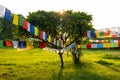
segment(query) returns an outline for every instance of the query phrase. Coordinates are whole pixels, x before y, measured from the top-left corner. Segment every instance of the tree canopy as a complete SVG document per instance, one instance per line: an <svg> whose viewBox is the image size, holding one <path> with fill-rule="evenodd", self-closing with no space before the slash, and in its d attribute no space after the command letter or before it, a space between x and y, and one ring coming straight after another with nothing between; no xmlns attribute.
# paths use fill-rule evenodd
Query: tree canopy
<svg viewBox="0 0 120 80"><path fill-rule="evenodd" d="M29 15L27 17L28 21L33 24L40 27L38 28L41 29L45 31L47 33L53 36L54 37L58 37L62 36L61 37L65 44L66 44L66 40L68 45L69 44L73 42L76 38L78 39L83 37L83 32L87 30L93 29L92 24L92 15L88 14L89 13L81 12L79 11L75 12L71 10L63 11L62 15L60 12L48 11L50 12L42 11L38 10L40 11L29 13ZM68 41L69 40L71 41Z"/></svg>

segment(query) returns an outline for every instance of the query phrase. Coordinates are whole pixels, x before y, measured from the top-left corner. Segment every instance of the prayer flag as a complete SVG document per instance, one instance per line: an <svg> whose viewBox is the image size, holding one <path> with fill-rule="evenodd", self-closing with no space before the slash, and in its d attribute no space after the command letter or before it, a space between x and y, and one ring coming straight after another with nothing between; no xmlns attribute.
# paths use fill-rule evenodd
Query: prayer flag
<svg viewBox="0 0 120 80"><path fill-rule="evenodd" d="M21 26L22 27L24 22L24 18L21 16L19 16L19 18L18 22L19 26Z"/></svg>
<svg viewBox="0 0 120 80"><path fill-rule="evenodd" d="M18 41L12 41L13 46L14 48L18 48Z"/></svg>
<svg viewBox="0 0 120 80"><path fill-rule="evenodd" d="M8 47L12 46L12 42L10 41L5 41L6 46Z"/></svg>
<svg viewBox="0 0 120 80"><path fill-rule="evenodd" d="M91 48L91 44L86 44L87 48L90 49Z"/></svg>
<svg viewBox="0 0 120 80"><path fill-rule="evenodd" d="M96 38L95 31L93 30L91 30L91 36L92 38Z"/></svg>
<svg viewBox="0 0 120 80"><path fill-rule="evenodd" d="M91 38L91 30L88 30L87 33L87 37L90 38Z"/></svg>
<svg viewBox="0 0 120 80"><path fill-rule="evenodd" d="M51 44L52 40L52 39L50 35L48 37L48 42L50 42Z"/></svg>
<svg viewBox="0 0 120 80"><path fill-rule="evenodd" d="M91 44L91 48L97 48L97 44Z"/></svg>
<svg viewBox="0 0 120 80"><path fill-rule="evenodd" d="M0 40L0 48L4 47L3 46L3 42L4 41Z"/></svg>
<svg viewBox="0 0 120 80"><path fill-rule="evenodd" d="M95 32L96 37L99 38L100 37L100 33L97 29Z"/></svg>
<svg viewBox="0 0 120 80"><path fill-rule="evenodd" d="M5 12L5 7L0 4L0 17L4 18Z"/></svg>
<svg viewBox="0 0 120 80"><path fill-rule="evenodd" d="M81 48L85 49L86 47L86 45L81 45Z"/></svg>
<svg viewBox="0 0 120 80"><path fill-rule="evenodd" d="M28 26L27 31L30 32L30 23L28 21Z"/></svg>
<svg viewBox="0 0 120 80"><path fill-rule="evenodd" d="M110 37L110 31L108 27L107 29L105 29L104 37Z"/></svg>
<svg viewBox="0 0 120 80"><path fill-rule="evenodd" d="M37 36L38 36L38 27L35 27L34 25L34 32L35 30L34 35Z"/></svg>
<svg viewBox="0 0 120 80"><path fill-rule="evenodd" d="M26 20L24 20L23 27L23 29L27 30L28 28L28 21Z"/></svg>
<svg viewBox="0 0 120 80"><path fill-rule="evenodd" d="M97 44L97 48L103 48L103 44Z"/></svg>
<svg viewBox="0 0 120 80"><path fill-rule="evenodd" d="M60 42L61 41L57 40L57 46L60 46Z"/></svg>
<svg viewBox="0 0 120 80"><path fill-rule="evenodd" d="M11 21L12 17L11 11L9 9L5 8L5 12L4 19L8 20L6 21Z"/></svg>
<svg viewBox="0 0 120 80"><path fill-rule="evenodd" d="M14 14L13 15L13 23L14 25L18 25L18 15Z"/></svg>
<svg viewBox="0 0 120 80"><path fill-rule="evenodd" d="M30 25L30 33L33 34L34 34L34 27L31 23Z"/></svg>
<svg viewBox="0 0 120 80"><path fill-rule="evenodd" d="M43 39L43 32L44 31L40 30L40 39Z"/></svg>
<svg viewBox="0 0 120 80"><path fill-rule="evenodd" d="M106 48L110 48L110 43L103 43L103 47Z"/></svg>

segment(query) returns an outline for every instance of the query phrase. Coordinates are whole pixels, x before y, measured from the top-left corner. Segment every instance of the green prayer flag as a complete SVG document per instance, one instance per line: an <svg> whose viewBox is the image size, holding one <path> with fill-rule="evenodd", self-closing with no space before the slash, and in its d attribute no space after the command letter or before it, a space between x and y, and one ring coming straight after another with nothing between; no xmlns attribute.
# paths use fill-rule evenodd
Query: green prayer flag
<svg viewBox="0 0 120 80"><path fill-rule="evenodd" d="M86 45L81 45L81 48L86 48Z"/></svg>
<svg viewBox="0 0 120 80"><path fill-rule="evenodd" d="M110 43L110 47L113 48L114 47L114 43Z"/></svg>
<svg viewBox="0 0 120 80"><path fill-rule="evenodd" d="M114 47L118 47L118 42L114 42Z"/></svg>
<svg viewBox="0 0 120 80"><path fill-rule="evenodd" d="M24 18L21 16L19 16L19 21L18 22L19 26L23 27L21 26L23 26Z"/></svg>
<svg viewBox="0 0 120 80"><path fill-rule="evenodd" d="M57 46L60 46L60 42L61 41L57 40Z"/></svg>
<svg viewBox="0 0 120 80"><path fill-rule="evenodd" d="M0 40L0 48L4 47L3 46L3 42L4 41Z"/></svg>
<svg viewBox="0 0 120 80"><path fill-rule="evenodd" d="M38 42L34 41L33 45L35 47L33 48L38 48L39 47Z"/></svg>

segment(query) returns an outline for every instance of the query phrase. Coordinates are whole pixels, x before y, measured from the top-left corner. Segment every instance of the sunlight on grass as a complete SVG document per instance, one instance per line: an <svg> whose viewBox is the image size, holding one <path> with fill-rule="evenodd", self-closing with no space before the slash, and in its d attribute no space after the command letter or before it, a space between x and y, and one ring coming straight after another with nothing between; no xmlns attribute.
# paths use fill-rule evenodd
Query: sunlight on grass
<svg viewBox="0 0 120 80"><path fill-rule="evenodd" d="M64 63L64 67L62 70L60 67L60 62L59 55L56 53L40 49L26 50L18 51L17 49L7 48L3 48L1 49L0 50L0 80L120 80L120 76L119 78L120 72L120 63L119 59L107 59L105 55L109 53L109 54L114 52L113 51L97 50L83 50L82 52L83 54L80 60L81 61L80 64L74 64L72 60L72 56L70 53L69 56L66 54L63 55Z"/></svg>

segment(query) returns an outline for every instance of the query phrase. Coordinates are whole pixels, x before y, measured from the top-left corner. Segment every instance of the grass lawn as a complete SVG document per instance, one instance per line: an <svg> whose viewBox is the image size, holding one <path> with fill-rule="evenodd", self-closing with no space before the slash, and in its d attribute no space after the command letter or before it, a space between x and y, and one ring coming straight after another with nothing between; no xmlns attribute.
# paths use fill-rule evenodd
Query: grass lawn
<svg viewBox="0 0 120 80"><path fill-rule="evenodd" d="M64 67L62 70L60 67L60 62L59 55L56 53L44 50L38 49L28 50L18 51L17 49L9 48L0 48L0 80L120 80L120 50L83 50L82 52L83 54L81 58L81 63L77 65L76 65L73 63L71 54L70 53L68 57L65 53L63 56L64 62Z"/></svg>

